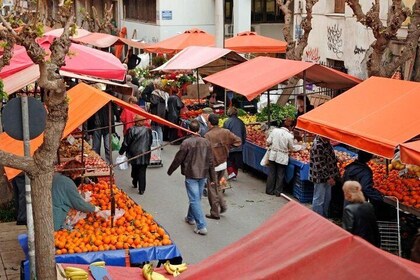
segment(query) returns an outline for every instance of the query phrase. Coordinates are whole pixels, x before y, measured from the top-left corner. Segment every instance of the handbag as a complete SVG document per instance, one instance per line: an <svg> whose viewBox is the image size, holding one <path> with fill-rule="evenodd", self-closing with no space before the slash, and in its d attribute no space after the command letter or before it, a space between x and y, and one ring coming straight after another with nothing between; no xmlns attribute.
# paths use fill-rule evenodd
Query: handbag
<svg viewBox="0 0 420 280"><path fill-rule="evenodd" d="M116 165L118 169L123 170L124 170L128 169L129 165L128 167L128 161L127 163L128 158L124 155L118 155L116 159L115 160L115 165Z"/></svg>
<svg viewBox="0 0 420 280"><path fill-rule="evenodd" d="M269 164L269 157L270 149L267 149L267 150L262 159L261 160L260 165L263 166L268 166Z"/></svg>
<svg viewBox="0 0 420 280"><path fill-rule="evenodd" d="M119 151L121 147L120 141L120 137L115 133L114 132L111 136L111 147L112 151Z"/></svg>

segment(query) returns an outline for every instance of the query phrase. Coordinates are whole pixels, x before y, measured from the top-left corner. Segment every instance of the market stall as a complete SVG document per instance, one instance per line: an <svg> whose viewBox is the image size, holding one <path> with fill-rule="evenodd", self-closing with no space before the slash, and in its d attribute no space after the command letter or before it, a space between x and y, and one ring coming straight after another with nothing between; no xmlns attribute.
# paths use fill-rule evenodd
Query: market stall
<svg viewBox="0 0 420 280"><path fill-rule="evenodd" d="M321 135L328 138L380 156L388 159L392 159L398 146L418 136L420 132L420 111L418 111L420 83L376 77L372 77L325 104L303 115L298 118L297 127L303 130ZM395 161L388 167L385 161L373 161L369 163L374 175L375 187L385 195L394 197L407 207L407 211L417 216L420 205L419 193L420 189L420 181L414 169L405 171L405 166ZM403 147L402 156L406 160L406 151ZM415 147L417 142L413 142L406 147Z"/></svg>
<svg viewBox="0 0 420 280"><path fill-rule="evenodd" d="M420 140L416 141L410 142L407 143L400 144L401 161L408 164L413 164L420 165ZM418 176L420 177L420 172Z"/></svg>
<svg viewBox="0 0 420 280"><path fill-rule="evenodd" d="M178 278L181 279L347 279L351 280L356 278L371 279L417 279L420 274L420 265L385 252L373 246L362 239L349 233L303 206L291 200L269 219L254 231L199 263L193 265Z"/></svg>

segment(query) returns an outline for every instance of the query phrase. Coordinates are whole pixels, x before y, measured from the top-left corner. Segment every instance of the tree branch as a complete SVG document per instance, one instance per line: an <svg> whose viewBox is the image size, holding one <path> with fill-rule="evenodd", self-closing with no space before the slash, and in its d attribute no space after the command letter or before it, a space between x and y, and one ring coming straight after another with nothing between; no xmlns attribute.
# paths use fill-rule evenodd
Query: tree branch
<svg viewBox="0 0 420 280"><path fill-rule="evenodd" d="M32 173L35 169L35 165L33 159L30 157L19 156L15 154L13 154L0 150L0 162L5 166L24 171L28 173Z"/></svg>

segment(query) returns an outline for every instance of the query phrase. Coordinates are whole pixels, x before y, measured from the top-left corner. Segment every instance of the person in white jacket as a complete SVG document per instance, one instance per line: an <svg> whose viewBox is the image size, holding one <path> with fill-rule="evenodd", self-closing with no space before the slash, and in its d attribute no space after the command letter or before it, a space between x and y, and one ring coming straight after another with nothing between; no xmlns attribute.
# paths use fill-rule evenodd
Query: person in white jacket
<svg viewBox="0 0 420 280"><path fill-rule="evenodd" d="M269 166L268 164L269 171L267 180L266 185L266 194L280 196L283 190L284 184L284 179L286 168L288 164L289 158L289 152L293 151L293 135L291 131L291 126L294 120L287 118L281 124L280 128L274 128L270 133L266 141L269 152Z"/></svg>

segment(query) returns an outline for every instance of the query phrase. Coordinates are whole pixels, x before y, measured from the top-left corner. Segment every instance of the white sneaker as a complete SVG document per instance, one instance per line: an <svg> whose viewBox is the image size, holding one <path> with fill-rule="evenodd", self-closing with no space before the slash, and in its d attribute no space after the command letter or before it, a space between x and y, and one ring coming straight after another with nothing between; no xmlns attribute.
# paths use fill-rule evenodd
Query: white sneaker
<svg viewBox="0 0 420 280"><path fill-rule="evenodd" d="M207 229L205 228L199 229L195 228L194 231L196 234L203 235L207 235Z"/></svg>
<svg viewBox="0 0 420 280"><path fill-rule="evenodd" d="M232 173L228 175L228 180L236 180L236 176L235 173Z"/></svg>

